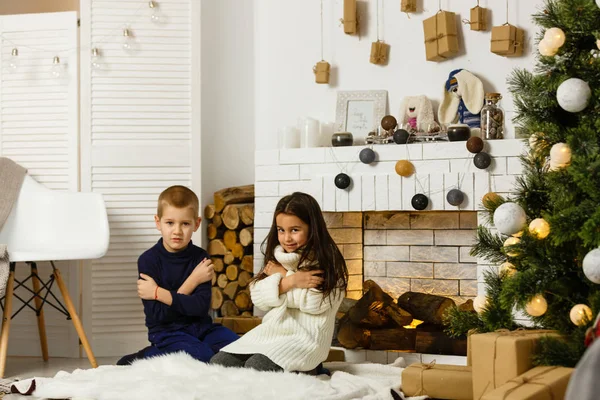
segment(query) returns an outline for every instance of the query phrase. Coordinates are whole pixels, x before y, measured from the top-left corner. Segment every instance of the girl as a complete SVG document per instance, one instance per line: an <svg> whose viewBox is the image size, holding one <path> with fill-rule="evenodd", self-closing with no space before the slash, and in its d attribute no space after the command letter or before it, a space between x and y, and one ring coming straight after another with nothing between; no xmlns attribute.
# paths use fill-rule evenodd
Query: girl
<svg viewBox="0 0 600 400"><path fill-rule="evenodd" d="M281 199L275 209L272 226L266 239L265 264L250 285L251 297L255 306L267 312L261 324L234 342L225 347L211 359L211 363L227 366L245 367L269 371L296 371L315 374L318 366L327 358L332 339L336 312L344 297L348 279L348 273L345 260L327 230L320 207L314 198L304 193L296 192Z"/></svg>

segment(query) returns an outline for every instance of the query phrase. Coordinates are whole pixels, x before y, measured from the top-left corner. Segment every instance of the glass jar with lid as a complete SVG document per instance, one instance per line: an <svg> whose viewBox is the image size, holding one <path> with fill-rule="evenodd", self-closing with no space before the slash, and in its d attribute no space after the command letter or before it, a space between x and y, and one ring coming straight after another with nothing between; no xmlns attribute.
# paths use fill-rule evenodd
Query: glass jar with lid
<svg viewBox="0 0 600 400"><path fill-rule="evenodd" d="M498 103L502 98L501 93L485 93L485 104L481 111L481 135L485 140L503 139L504 135L504 121L505 115L503 110Z"/></svg>

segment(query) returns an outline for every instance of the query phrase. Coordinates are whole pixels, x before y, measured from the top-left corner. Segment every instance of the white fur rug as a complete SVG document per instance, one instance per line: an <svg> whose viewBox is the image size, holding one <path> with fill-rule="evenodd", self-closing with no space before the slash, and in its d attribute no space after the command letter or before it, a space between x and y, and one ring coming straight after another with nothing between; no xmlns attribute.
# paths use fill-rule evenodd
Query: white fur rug
<svg viewBox="0 0 600 400"><path fill-rule="evenodd" d="M76 370L72 373L61 371L52 378L34 378L17 382L14 386L23 394L29 391L35 397L54 399L60 398L106 400L143 400L156 399L199 400L258 399L264 400L299 399L348 400L352 399L389 400L393 398L389 389L399 390L404 360L400 358L393 365L367 364L330 363L326 365L332 372L331 378L324 376L315 377L292 373L261 372L249 369L229 368L202 363L185 354L181 353L137 361L128 367L102 366L96 369Z"/></svg>

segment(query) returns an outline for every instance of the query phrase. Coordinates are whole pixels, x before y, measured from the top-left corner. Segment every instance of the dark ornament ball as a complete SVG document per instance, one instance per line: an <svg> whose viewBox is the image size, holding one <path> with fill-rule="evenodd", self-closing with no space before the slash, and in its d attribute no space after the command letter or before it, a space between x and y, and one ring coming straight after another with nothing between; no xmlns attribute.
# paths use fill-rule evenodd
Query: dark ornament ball
<svg viewBox="0 0 600 400"><path fill-rule="evenodd" d="M463 203L464 199L464 193L458 189L453 189L448 192L446 197L449 204L455 206L457 206Z"/></svg>
<svg viewBox="0 0 600 400"><path fill-rule="evenodd" d="M484 143L482 139L479 137L473 136L467 140L466 146L468 151L472 153L478 153L482 151L484 147Z"/></svg>
<svg viewBox="0 0 600 400"><path fill-rule="evenodd" d="M491 158L489 154L485 152L478 152L480 153L476 154L473 160L475 166L480 169L485 169L489 167L491 163Z"/></svg>
<svg viewBox="0 0 600 400"><path fill-rule="evenodd" d="M406 144L410 135L409 132L403 129L399 129L395 131L393 135L393 139L396 144Z"/></svg>
<svg viewBox="0 0 600 400"><path fill-rule="evenodd" d="M351 179L348 175L344 173L341 173L335 176L335 186L340 189L345 189L349 187L351 183Z"/></svg>
<svg viewBox="0 0 600 400"><path fill-rule="evenodd" d="M397 121L395 117L391 115L387 115L382 118L381 123L382 128L387 131L394 129L397 125Z"/></svg>
<svg viewBox="0 0 600 400"><path fill-rule="evenodd" d="M420 211L425 209L428 205L428 197L423 194L417 194L412 197L411 202L412 205L415 210L419 210Z"/></svg>
<svg viewBox="0 0 600 400"><path fill-rule="evenodd" d="M364 148L359 154L359 158L362 163L366 164L370 164L375 161L376 157L376 154L372 149L368 148Z"/></svg>

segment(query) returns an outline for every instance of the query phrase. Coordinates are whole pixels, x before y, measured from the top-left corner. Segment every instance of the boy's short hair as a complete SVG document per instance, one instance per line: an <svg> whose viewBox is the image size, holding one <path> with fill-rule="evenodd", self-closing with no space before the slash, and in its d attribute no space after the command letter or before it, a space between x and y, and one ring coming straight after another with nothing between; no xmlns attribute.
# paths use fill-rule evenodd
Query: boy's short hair
<svg viewBox="0 0 600 400"><path fill-rule="evenodd" d="M199 214L199 202L198 198L194 192L185 186L176 185L168 188L163 191L158 198L157 215L161 219L164 205L169 205L178 208L185 208L190 207L194 213L194 218L198 218Z"/></svg>

